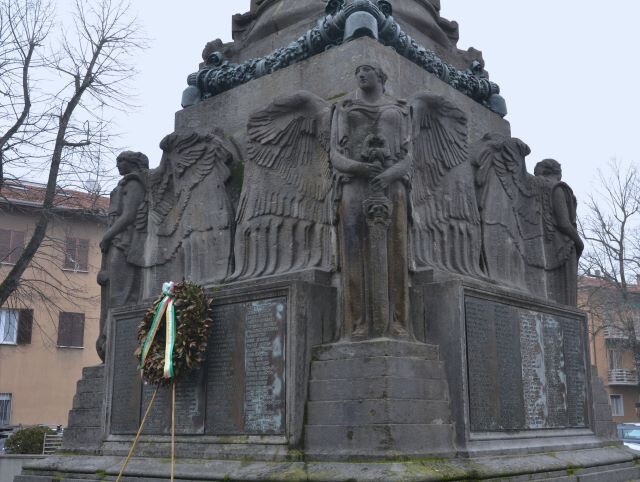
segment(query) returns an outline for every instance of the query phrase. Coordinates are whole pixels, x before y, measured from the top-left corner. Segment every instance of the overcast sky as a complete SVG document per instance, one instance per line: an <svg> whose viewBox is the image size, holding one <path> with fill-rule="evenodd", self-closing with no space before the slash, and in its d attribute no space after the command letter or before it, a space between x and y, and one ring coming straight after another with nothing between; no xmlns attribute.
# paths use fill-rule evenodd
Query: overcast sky
<svg viewBox="0 0 640 482"><path fill-rule="evenodd" d="M636 53L640 44L640 2L633 0L481 0L442 0L442 16L460 23L460 48L474 47L482 50L491 79L500 85L510 111L508 116L513 134L528 143L533 151L528 160L531 171L536 162L548 157L554 157L564 165L565 180L573 186L579 198L583 198L593 188L592 181L598 168L614 157L626 161L639 160L637 115L640 111L640 70ZM219 37L225 41L231 40L231 15L249 10L249 0L193 0L171 1L133 0L133 6L151 41L151 47L139 56L138 65L142 74L137 78L139 110L117 118L124 146L147 153L154 167L160 160L159 140L173 130L173 114L178 110L187 75L196 70L204 43ZM59 5L65 8L67 0L59 0Z"/></svg>

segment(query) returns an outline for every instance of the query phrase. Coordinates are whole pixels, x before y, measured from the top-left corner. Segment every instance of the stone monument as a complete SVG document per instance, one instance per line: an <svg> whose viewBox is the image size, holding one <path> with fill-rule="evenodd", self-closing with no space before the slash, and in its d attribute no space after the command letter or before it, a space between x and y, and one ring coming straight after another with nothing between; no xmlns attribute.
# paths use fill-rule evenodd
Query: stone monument
<svg viewBox="0 0 640 482"><path fill-rule="evenodd" d="M122 178L112 197L112 222L103 243L103 330L99 342L106 364L88 369L79 384L64 442L66 453L28 465L17 481L42 481L60 477L94 480L115 479L135 437L153 390L140 380L135 357L138 324L165 281L186 279L203 285L214 302L214 318L205 365L176 387L176 480L467 480L471 479L548 480L627 480L640 477L634 456L615 441L615 429L601 383L590 375L586 315L576 308L577 263L584 246L576 230L576 201L555 160L540 161L533 176L526 169L527 144L510 136L505 100L487 74L480 51L457 49L458 25L442 18L438 0L254 0L248 13L233 17L233 43L208 42L198 71L189 76L174 131L163 139L160 167L150 170L143 154L125 153L117 159ZM162 388L125 474L126 481L167 480L170 466L171 394Z"/></svg>

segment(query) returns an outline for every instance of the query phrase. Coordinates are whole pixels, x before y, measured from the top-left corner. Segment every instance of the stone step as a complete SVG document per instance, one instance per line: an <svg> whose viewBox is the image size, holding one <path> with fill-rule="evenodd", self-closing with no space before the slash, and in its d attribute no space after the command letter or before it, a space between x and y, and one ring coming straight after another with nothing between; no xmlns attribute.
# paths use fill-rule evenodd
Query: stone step
<svg viewBox="0 0 640 482"><path fill-rule="evenodd" d="M64 431L63 442L63 448L84 448L88 446L92 448L99 446L102 440L102 427L69 427Z"/></svg>
<svg viewBox="0 0 640 482"><path fill-rule="evenodd" d="M307 403L307 427L318 425L359 425L363 426L381 424L412 424L435 425L449 424L450 420L449 401L437 401L386 399L379 400L341 401L311 402Z"/></svg>
<svg viewBox="0 0 640 482"><path fill-rule="evenodd" d="M99 378L104 378L104 365L97 365L99 366L84 367L82 373L82 378L86 379Z"/></svg>
<svg viewBox="0 0 640 482"><path fill-rule="evenodd" d="M102 409L74 409L69 412L69 417L68 421L69 427L101 427Z"/></svg>
<svg viewBox="0 0 640 482"><path fill-rule="evenodd" d="M359 357L380 357L384 356L399 357L411 357L422 358L432 360L437 360L439 351L438 346L421 343L403 341L391 339L376 339L376 340L354 343L339 343L314 347L313 352L313 361L324 361L340 359L347 359Z"/></svg>
<svg viewBox="0 0 640 482"><path fill-rule="evenodd" d="M402 378L429 379L444 379L443 365L440 361L405 357L372 357L370 358L356 358L340 360L320 361L311 362L311 380L324 380L376 378L388 376Z"/></svg>
<svg viewBox="0 0 640 482"><path fill-rule="evenodd" d="M354 425L350 426L328 425L310 425L305 428L305 446L308 452L316 455L325 453L335 457L382 456L386 454L401 453L425 456L447 453L451 453L453 449L453 427L449 424L422 425L414 424L385 424L381 425Z"/></svg>
<svg viewBox="0 0 640 482"><path fill-rule="evenodd" d="M318 401L355 400L368 399L381 399L385 398L435 400L445 401L449 399L447 383L444 379L423 379L388 377L381 377L370 379L340 380L314 380L309 383L309 401Z"/></svg>
<svg viewBox="0 0 640 482"><path fill-rule="evenodd" d="M85 393L89 392L94 393L98 392L103 393L104 387L104 380L101 378L90 378L86 379L82 378L77 382L77 386L76 393Z"/></svg>
<svg viewBox="0 0 640 482"><path fill-rule="evenodd" d="M72 409L97 409L101 408L103 403L104 393L102 392L84 392L78 393L74 394Z"/></svg>

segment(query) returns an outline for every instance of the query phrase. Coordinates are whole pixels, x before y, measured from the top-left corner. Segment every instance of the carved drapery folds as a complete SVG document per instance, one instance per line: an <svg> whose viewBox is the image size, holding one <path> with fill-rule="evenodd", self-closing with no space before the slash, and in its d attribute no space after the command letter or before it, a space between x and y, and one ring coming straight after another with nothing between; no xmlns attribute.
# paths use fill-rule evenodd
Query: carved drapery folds
<svg viewBox="0 0 640 482"><path fill-rule="evenodd" d="M117 168L122 177L115 189L111 192L109 208L108 228L100 244L102 255L102 262L97 281L101 288L100 334L96 344L97 353L104 362L105 359L106 337L106 322L109 309L138 302L141 296L142 282L142 268L144 264L144 244L147 233L147 221L148 209L147 184L149 162L147 156L139 152L125 151L117 157Z"/></svg>
<svg viewBox="0 0 640 482"><path fill-rule="evenodd" d="M186 279L195 283L222 282L231 272L234 212L228 187L231 178L230 167L234 160L232 147L221 133L202 134L189 130L175 132L165 137L160 144L163 154L160 166L151 172L149 178L149 235L146 242L147 290L150 296L157 292L163 281L170 279Z"/></svg>
<svg viewBox="0 0 640 482"><path fill-rule="evenodd" d="M411 337L409 318L409 289L411 272L431 270L435 276L459 275L499 284L560 303L576 304L576 264L583 247L575 226L576 201L569 186L562 182L560 164L550 159L538 164L535 177L527 172L525 159L531 150L521 140L490 133L470 146L468 116L450 99L423 92L406 101L385 94L386 76L379 67L363 64L355 71L359 89L332 104L305 90L278 98L249 117L242 192L236 210L230 190L232 166L240 162L233 143L221 132L176 131L163 139L161 165L148 173L140 153L123 153L117 164L124 176L112 195L110 226L103 242L104 264L100 280L104 287L104 310L155 295L164 281L185 279L211 285L317 269L333 273L341 297L340 332L345 338Z"/></svg>
<svg viewBox="0 0 640 482"><path fill-rule="evenodd" d="M233 279L258 277L312 268L332 269L333 264L331 242L331 174L328 151L330 116L330 105L310 92L299 92L290 96L282 97L250 117L248 125L248 141L243 190L238 207L235 246L236 267Z"/></svg>
<svg viewBox="0 0 640 482"><path fill-rule="evenodd" d="M561 165L553 160L542 161L536 168L536 177L526 171L525 157L530 153L529 147L519 139L487 134L475 147L474 163L476 167L477 191L482 223L482 266L489 278L511 287L517 288L543 298L574 306L577 301L577 264L583 245L576 228L576 200L570 187L561 181Z"/></svg>

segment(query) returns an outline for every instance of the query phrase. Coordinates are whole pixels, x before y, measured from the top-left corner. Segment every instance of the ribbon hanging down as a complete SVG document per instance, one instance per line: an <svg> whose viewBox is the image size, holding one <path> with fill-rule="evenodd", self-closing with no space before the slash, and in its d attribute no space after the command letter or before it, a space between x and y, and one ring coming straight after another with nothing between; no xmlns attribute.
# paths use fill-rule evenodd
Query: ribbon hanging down
<svg viewBox="0 0 640 482"><path fill-rule="evenodd" d="M176 336L176 323L174 294L175 282L167 282L163 284L163 293L165 296L157 307L151 327L143 345L139 369L143 370L145 360L151 348L154 339L164 318L166 321L166 334L164 368L164 378L171 379L174 377L173 354Z"/></svg>

